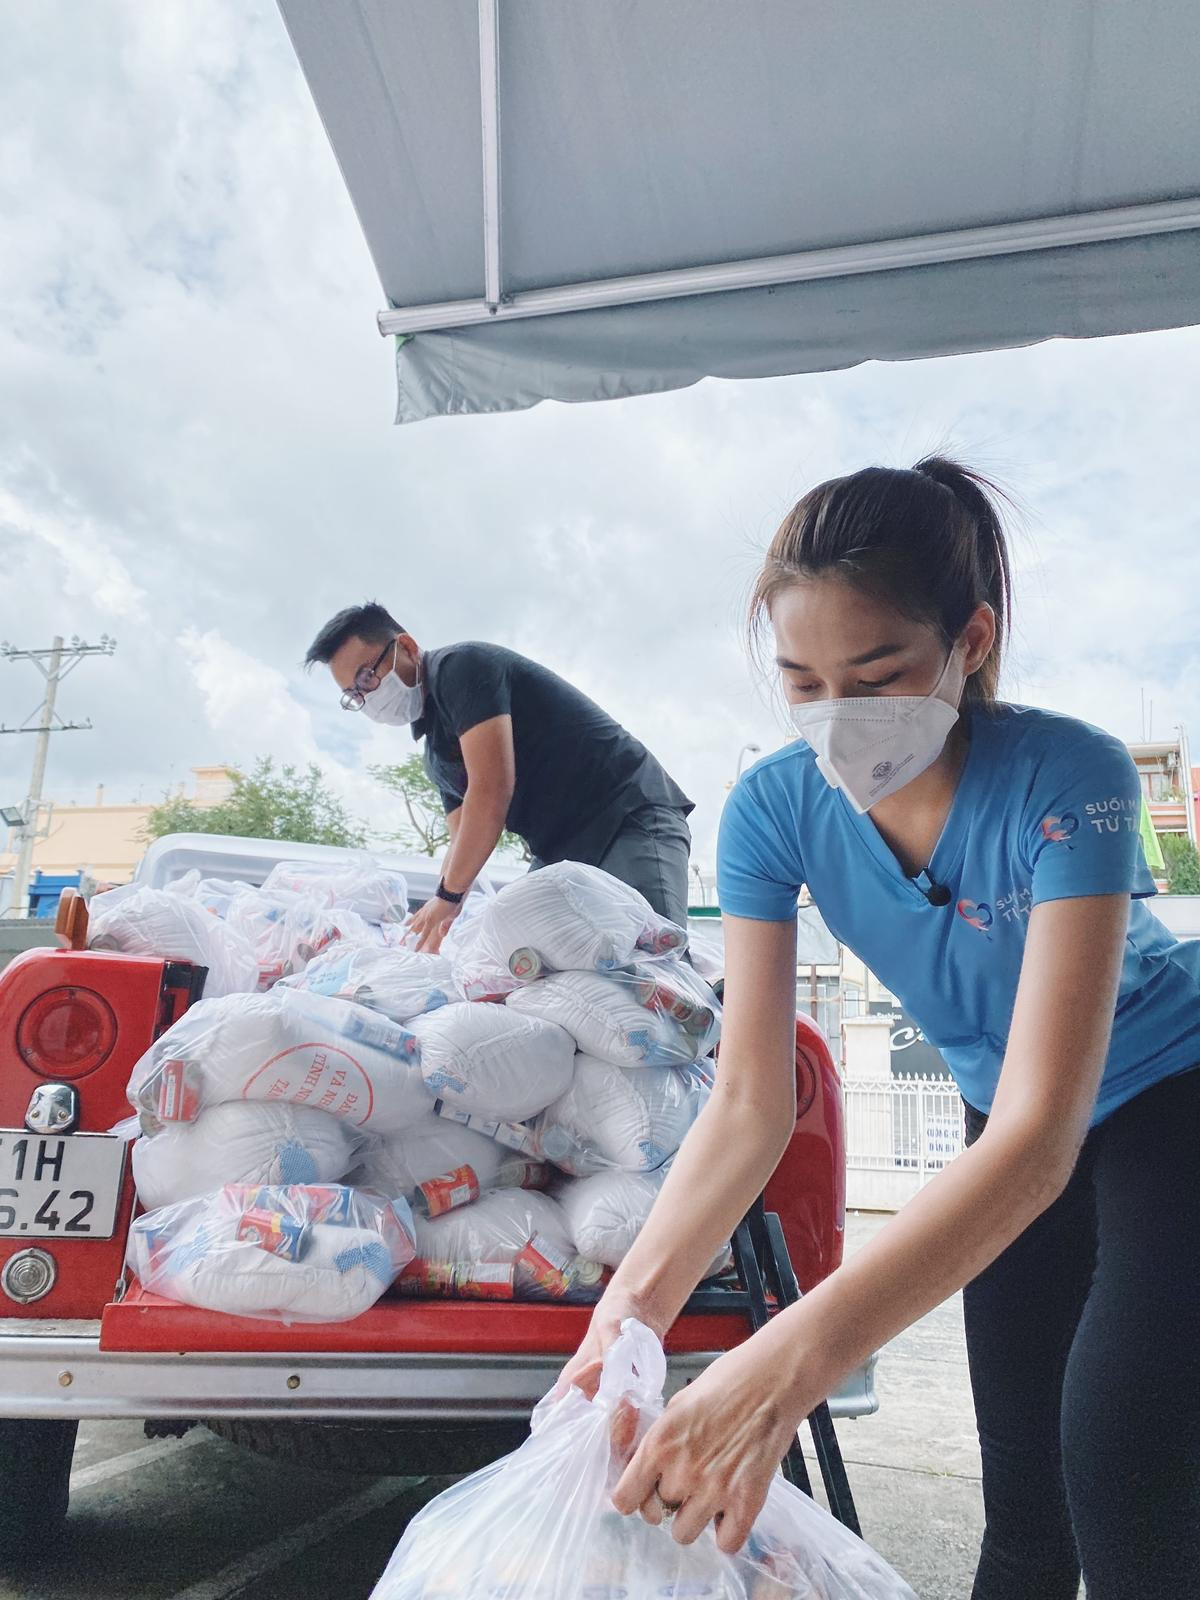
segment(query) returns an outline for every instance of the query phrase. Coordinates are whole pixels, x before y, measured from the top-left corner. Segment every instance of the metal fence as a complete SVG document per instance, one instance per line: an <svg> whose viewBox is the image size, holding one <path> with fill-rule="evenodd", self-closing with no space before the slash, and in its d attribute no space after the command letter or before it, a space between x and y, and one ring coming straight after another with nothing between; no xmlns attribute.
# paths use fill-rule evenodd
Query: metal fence
<svg viewBox="0 0 1200 1600"><path fill-rule="evenodd" d="M846 1118L848 1202L852 1207L888 1210L897 1208L964 1149L965 1126L962 1100L954 1083L943 1079L914 1076L851 1080L843 1084Z"/></svg>

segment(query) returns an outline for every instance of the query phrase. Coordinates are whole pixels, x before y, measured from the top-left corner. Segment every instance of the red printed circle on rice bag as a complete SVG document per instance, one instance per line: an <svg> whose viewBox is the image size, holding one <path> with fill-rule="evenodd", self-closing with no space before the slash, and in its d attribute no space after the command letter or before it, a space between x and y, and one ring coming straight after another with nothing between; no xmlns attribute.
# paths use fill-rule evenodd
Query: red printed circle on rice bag
<svg viewBox="0 0 1200 1600"><path fill-rule="evenodd" d="M363 1065L346 1051L335 1045L311 1042L292 1047L271 1058L247 1080L240 1097L245 1100L282 1101L325 1111L361 1127L371 1119L375 1100L372 1079Z"/></svg>

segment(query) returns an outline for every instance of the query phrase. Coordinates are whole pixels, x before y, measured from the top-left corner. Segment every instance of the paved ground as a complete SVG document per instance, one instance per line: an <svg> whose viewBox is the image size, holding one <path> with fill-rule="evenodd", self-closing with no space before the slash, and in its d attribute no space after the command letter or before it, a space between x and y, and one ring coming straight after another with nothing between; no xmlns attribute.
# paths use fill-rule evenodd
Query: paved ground
<svg viewBox="0 0 1200 1600"><path fill-rule="evenodd" d="M405 1522L429 1489L406 1482L299 1471L242 1452L198 1428L181 1440L146 1442L140 1424L108 1423L83 1426L77 1451L71 1515L57 1549L23 1570L0 1571L1 1600L366 1600ZM885 1351L877 1378L882 1408L877 1416L839 1425L866 1537L905 1574L922 1600L967 1600L981 1523L979 1475L958 1304L952 1301ZM884 1219L857 1216L851 1220L851 1249L875 1232Z"/></svg>

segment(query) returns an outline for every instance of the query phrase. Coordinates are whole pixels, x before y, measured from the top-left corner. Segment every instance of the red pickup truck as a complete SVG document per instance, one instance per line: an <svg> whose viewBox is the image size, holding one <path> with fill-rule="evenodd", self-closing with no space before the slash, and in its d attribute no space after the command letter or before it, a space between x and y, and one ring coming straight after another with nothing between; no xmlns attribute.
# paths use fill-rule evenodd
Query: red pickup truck
<svg viewBox="0 0 1200 1600"><path fill-rule="evenodd" d="M66 1512L74 1437L80 1419L139 1418L156 1434L198 1423L254 1448L380 1473L457 1472L474 1468L516 1446L530 1413L585 1330L586 1308L384 1299L365 1315L344 1324L283 1326L200 1311L148 1295L124 1270L125 1238L136 1203L126 1143L109 1131L129 1112L124 1090L134 1064L151 1043L200 996L205 970L176 960L88 950L86 905L76 896L60 907L57 948L26 951L0 973L0 1548L40 1539ZM800 1014L796 1027L797 1119L793 1136L765 1195L767 1210L777 1213L801 1290L808 1290L840 1263L845 1199L843 1117L838 1079L826 1042L812 1021ZM668 1336L671 1382L677 1386L749 1334L745 1294L706 1287L689 1305ZM231 840L214 869L211 840L181 836L152 847L137 876L158 883L187 869L203 849L207 873L260 883L276 859L316 852L267 841ZM869 1365L830 1399L833 1416L862 1415L876 1408ZM76 1127L55 1132L47 1085L73 1084L81 1109ZM436 884L429 862L406 863L412 900L420 904Z"/></svg>

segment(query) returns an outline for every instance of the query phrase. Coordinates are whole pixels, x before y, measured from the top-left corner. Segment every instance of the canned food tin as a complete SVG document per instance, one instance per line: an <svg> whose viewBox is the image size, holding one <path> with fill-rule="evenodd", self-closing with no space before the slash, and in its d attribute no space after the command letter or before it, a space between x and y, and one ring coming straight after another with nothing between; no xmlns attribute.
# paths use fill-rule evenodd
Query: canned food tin
<svg viewBox="0 0 1200 1600"><path fill-rule="evenodd" d="M237 1231L237 1240L255 1245L294 1263L301 1259L309 1242L310 1230L308 1226L282 1213L253 1208L243 1212Z"/></svg>
<svg viewBox="0 0 1200 1600"><path fill-rule="evenodd" d="M512 975L522 981L532 981L543 975L545 968L544 960L537 951L530 947L520 947L510 955L508 965Z"/></svg>
<svg viewBox="0 0 1200 1600"><path fill-rule="evenodd" d="M418 1185L414 1192L414 1204L417 1210L429 1218L440 1216L454 1209L471 1203L480 1197L481 1189L477 1174L471 1166L465 1164L451 1171Z"/></svg>
<svg viewBox="0 0 1200 1600"><path fill-rule="evenodd" d="M406 1297L423 1297L504 1300L513 1300L515 1291L513 1266L501 1263L456 1263L415 1260L406 1267L397 1281L397 1292Z"/></svg>
<svg viewBox="0 0 1200 1600"><path fill-rule="evenodd" d="M163 1122L178 1122L195 1121L200 1111L201 1070L198 1063L179 1059L171 1059L163 1062L159 1072L157 1114Z"/></svg>
<svg viewBox="0 0 1200 1600"><path fill-rule="evenodd" d="M564 1298L570 1285L571 1258L539 1234L535 1234L526 1244L516 1258L516 1264L523 1284L556 1299Z"/></svg>

